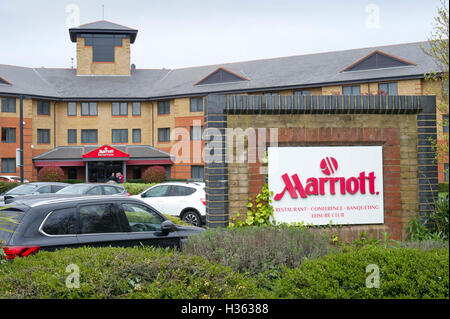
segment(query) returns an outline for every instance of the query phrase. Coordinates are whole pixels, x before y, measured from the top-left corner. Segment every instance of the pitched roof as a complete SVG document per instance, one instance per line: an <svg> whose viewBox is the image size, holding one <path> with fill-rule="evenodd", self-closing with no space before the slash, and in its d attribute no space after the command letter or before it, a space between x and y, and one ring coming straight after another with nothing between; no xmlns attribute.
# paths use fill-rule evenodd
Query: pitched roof
<svg viewBox="0 0 450 319"><path fill-rule="evenodd" d="M134 44L138 30L104 20L98 21L82 25L78 27L70 28L69 30L70 38L72 42L77 42L77 34L84 33L91 33L114 34L126 34L130 36L130 42Z"/></svg>
<svg viewBox="0 0 450 319"><path fill-rule="evenodd" d="M76 29L83 29L87 30L94 29L115 30L137 30L132 28L124 26L119 24L104 20L100 20L98 21L81 25Z"/></svg>
<svg viewBox="0 0 450 319"><path fill-rule="evenodd" d="M0 65L0 76L13 84L0 86L0 93L23 94L53 97L57 99L139 99L153 99L214 93L276 90L283 88L302 88L349 83L405 78L423 78L424 74L440 70L434 60L423 52L421 46L428 47L428 41L339 51L230 63L167 70L163 69L132 69L130 76L76 76L76 70L70 69L38 68L28 68L5 65ZM350 72L340 72L344 69L374 52L375 50L415 64L389 68L362 70ZM222 68L246 78L246 81L194 85L219 68Z"/></svg>
<svg viewBox="0 0 450 319"><path fill-rule="evenodd" d="M101 146L100 144L96 146L60 146L39 155L33 157L33 160L45 161L46 160L81 160L83 154L87 154ZM172 155L149 145L114 145L114 148L127 153L130 155L130 159L172 159Z"/></svg>

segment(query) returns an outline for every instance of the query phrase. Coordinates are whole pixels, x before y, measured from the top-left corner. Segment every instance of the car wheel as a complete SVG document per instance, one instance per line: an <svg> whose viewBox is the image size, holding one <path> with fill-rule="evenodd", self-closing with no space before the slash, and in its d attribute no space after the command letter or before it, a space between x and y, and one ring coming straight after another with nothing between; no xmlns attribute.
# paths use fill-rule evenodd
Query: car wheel
<svg viewBox="0 0 450 319"><path fill-rule="evenodd" d="M200 227L201 225L201 219L198 213L194 211L190 210L184 213L183 214L181 219L186 222L194 226Z"/></svg>

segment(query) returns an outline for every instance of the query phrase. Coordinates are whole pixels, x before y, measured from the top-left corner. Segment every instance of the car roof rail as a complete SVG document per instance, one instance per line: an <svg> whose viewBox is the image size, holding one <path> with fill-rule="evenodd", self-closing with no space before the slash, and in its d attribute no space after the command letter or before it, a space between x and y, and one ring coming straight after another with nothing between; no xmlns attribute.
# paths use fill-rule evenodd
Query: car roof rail
<svg viewBox="0 0 450 319"><path fill-rule="evenodd" d="M200 185L197 183L204 183L204 180L199 178L190 178L192 179L187 179L186 182L189 183L193 183L197 185Z"/></svg>

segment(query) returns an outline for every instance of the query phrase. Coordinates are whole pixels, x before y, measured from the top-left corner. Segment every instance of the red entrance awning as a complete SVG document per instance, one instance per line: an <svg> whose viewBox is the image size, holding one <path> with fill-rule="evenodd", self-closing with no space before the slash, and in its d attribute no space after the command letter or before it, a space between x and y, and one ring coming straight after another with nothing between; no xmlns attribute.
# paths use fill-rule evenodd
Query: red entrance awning
<svg viewBox="0 0 450 319"><path fill-rule="evenodd" d="M68 167L77 166L85 166L85 162L81 161L35 161L34 164L34 166L39 167L51 167L56 166L65 167L70 166Z"/></svg>

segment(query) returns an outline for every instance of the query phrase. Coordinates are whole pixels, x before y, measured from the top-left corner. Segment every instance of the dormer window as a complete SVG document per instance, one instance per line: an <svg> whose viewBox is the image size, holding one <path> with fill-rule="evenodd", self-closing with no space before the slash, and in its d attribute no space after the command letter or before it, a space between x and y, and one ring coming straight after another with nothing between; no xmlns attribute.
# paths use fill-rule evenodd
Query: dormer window
<svg viewBox="0 0 450 319"><path fill-rule="evenodd" d="M4 79L0 76L0 84L9 84L10 86L11 83Z"/></svg>
<svg viewBox="0 0 450 319"><path fill-rule="evenodd" d="M238 74L224 68L220 67L211 73L195 84L193 85L199 85L214 84L225 83L241 81L248 81L250 80Z"/></svg>
<svg viewBox="0 0 450 319"><path fill-rule="evenodd" d="M380 69L396 67L414 66L417 65L413 63L377 50L357 61L340 72L361 71L376 69Z"/></svg>

